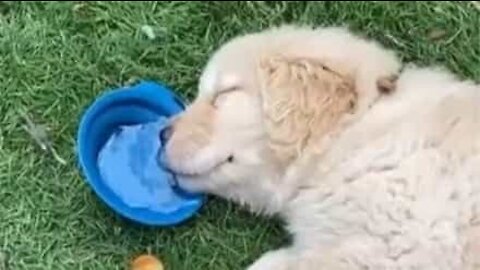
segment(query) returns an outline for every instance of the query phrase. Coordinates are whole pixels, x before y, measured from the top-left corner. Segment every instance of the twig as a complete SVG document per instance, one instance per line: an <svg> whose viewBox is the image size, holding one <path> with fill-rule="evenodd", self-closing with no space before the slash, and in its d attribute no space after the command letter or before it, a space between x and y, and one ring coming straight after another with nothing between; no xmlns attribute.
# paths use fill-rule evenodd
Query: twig
<svg viewBox="0 0 480 270"><path fill-rule="evenodd" d="M51 153L55 160L61 164L66 165L67 163L57 152L53 146L52 142L50 140L48 135L46 126L37 124L33 121L25 111L20 110L20 114L26 123L22 127L32 138L38 145L42 150Z"/></svg>

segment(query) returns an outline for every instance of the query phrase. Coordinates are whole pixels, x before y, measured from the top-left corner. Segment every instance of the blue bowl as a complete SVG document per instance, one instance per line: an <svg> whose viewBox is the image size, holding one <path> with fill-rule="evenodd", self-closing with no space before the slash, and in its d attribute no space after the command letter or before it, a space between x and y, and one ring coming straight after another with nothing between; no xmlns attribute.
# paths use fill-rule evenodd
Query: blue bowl
<svg viewBox="0 0 480 270"><path fill-rule="evenodd" d="M140 124L154 121L162 116L169 117L183 111L184 105L172 91L165 86L152 82L145 81L133 86L110 91L98 98L87 110L81 120L77 136L77 150L80 166L88 183L94 191L109 207L122 216L145 225L162 226L169 226L178 224L192 217L200 208L204 201L204 196L200 194L189 194L182 191L178 192L186 203L173 212L164 213L143 208L130 207L109 188L102 178L97 163L99 152L112 135L120 126Z"/></svg>

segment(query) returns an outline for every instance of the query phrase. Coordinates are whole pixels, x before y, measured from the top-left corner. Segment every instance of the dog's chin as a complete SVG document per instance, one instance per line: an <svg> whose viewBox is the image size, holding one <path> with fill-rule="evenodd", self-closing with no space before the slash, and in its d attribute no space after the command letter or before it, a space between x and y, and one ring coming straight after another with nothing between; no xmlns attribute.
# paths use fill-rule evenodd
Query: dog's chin
<svg viewBox="0 0 480 270"><path fill-rule="evenodd" d="M207 170L201 170L201 172L193 173L187 173L184 171L172 171L176 176L176 184L182 189L189 192L196 193L211 193L216 189L215 184L214 178L218 177L218 175L224 166L230 163L232 159L228 158L214 164L216 165L211 167Z"/></svg>
<svg viewBox="0 0 480 270"><path fill-rule="evenodd" d="M219 160L219 161L202 164L198 162L192 161L186 161L179 163L168 163L168 167L170 171L177 175L181 177L190 178L197 178L202 176L207 175L223 166L228 161L223 160Z"/></svg>
<svg viewBox="0 0 480 270"><path fill-rule="evenodd" d="M190 158L182 159L169 159L164 152L161 158L162 165L176 176L176 184L183 190L191 192L208 192L208 188L211 183L208 181L212 175L222 168L226 164L231 162L233 158L228 152L218 153L208 152L202 154L196 155Z"/></svg>
<svg viewBox="0 0 480 270"><path fill-rule="evenodd" d="M205 186L204 179L208 176L206 175L187 175L177 174L176 177L176 184L179 188L188 192L195 193L202 193L207 191L206 187Z"/></svg>
<svg viewBox="0 0 480 270"><path fill-rule="evenodd" d="M220 166L225 163L222 162L217 165L207 169L199 170L182 170L180 167L170 171L175 175L176 183L181 189L190 192L195 193L202 192L206 192L207 190L205 179L208 179L210 175L220 168Z"/></svg>
<svg viewBox="0 0 480 270"><path fill-rule="evenodd" d="M208 148L195 154L191 154L187 157L185 156L175 157L175 155L170 155L163 151L160 156L160 163L169 170L176 174L188 177L196 177L200 175L206 175L224 165L224 164L229 162L231 155L224 151L215 151L215 148L211 147L213 148Z"/></svg>

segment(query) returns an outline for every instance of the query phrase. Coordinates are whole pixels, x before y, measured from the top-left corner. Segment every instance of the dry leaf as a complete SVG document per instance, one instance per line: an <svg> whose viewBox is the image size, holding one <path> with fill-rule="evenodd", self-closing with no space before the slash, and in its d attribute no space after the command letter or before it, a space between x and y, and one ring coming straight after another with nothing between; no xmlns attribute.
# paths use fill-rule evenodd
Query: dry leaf
<svg viewBox="0 0 480 270"><path fill-rule="evenodd" d="M161 261L155 257L151 255L142 255L138 257L132 262L131 269L132 270L164 270L164 267Z"/></svg>
<svg viewBox="0 0 480 270"><path fill-rule="evenodd" d="M156 38L155 32L154 31L152 27L148 25L143 25L140 30L144 33L147 37L148 38L152 40Z"/></svg>
<svg viewBox="0 0 480 270"><path fill-rule="evenodd" d="M5 253L1 251L0 252L0 270L7 270L7 257Z"/></svg>
<svg viewBox="0 0 480 270"><path fill-rule="evenodd" d="M22 127L32 138L38 145L42 150L48 152L52 154L56 161L64 165L67 163L64 159L60 157L53 146L53 143L51 142L47 133L47 127L44 125L37 124L31 119L27 113L21 111L20 113L26 123Z"/></svg>
<svg viewBox="0 0 480 270"><path fill-rule="evenodd" d="M446 31L442 29L432 29L428 34L428 39L434 41L435 41L439 40L443 38L447 35L447 31Z"/></svg>

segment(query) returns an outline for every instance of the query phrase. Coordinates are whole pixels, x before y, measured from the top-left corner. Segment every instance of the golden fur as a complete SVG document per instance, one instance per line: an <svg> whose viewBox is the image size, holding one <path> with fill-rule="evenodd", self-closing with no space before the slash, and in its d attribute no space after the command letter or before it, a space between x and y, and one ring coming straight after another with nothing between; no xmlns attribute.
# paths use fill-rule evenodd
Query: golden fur
<svg viewBox="0 0 480 270"><path fill-rule="evenodd" d="M183 115L173 122L173 133L164 153L166 165L179 174L179 184L186 189L214 194L237 202L258 213L281 216L293 238L293 245L274 251L268 252L250 266L249 270L288 270L427 269L470 270L479 269L480 215L480 87L474 83L461 81L448 72L432 68L407 68L400 72L400 63L394 54L373 41L364 39L342 28L281 27L238 37L225 44L211 57L200 78L198 96Z"/></svg>
<svg viewBox="0 0 480 270"><path fill-rule="evenodd" d="M352 78L330 69L320 62L307 59L296 59L274 58L264 62L261 66L261 80L264 84L260 89L263 105L266 131L269 139L269 146L273 155L284 167L297 158L302 154L303 150L311 141L315 141L331 133L336 127L338 123L346 113L352 113L357 100Z"/></svg>

